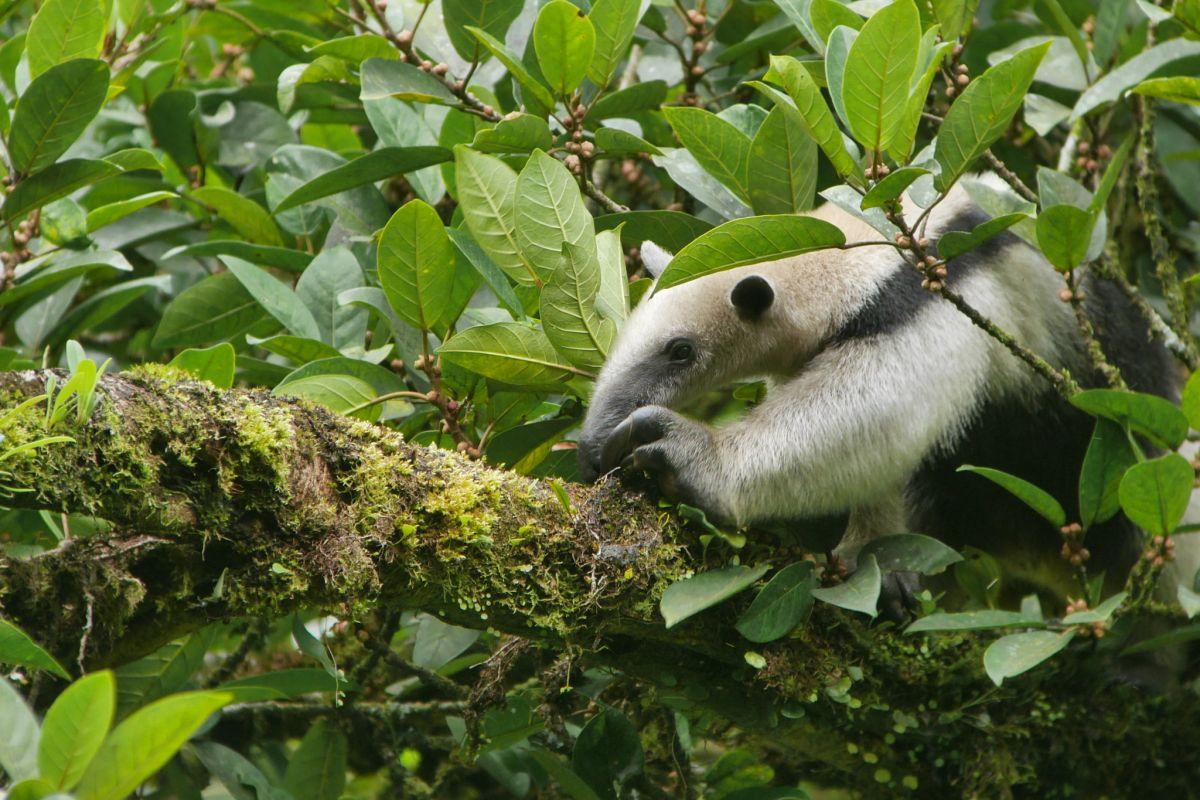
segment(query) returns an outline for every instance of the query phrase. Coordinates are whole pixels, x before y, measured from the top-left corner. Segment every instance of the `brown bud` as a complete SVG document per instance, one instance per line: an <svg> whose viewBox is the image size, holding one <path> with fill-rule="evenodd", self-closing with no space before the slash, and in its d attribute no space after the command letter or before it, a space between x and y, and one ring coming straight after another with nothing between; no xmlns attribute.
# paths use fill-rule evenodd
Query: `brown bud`
<svg viewBox="0 0 1200 800"><path fill-rule="evenodd" d="M422 71L426 72L430 72L434 66L432 61L425 59L420 62L419 67Z"/></svg>
<svg viewBox="0 0 1200 800"><path fill-rule="evenodd" d="M698 56L704 53L707 49L707 44L703 41L695 41L692 48L694 56Z"/></svg>
<svg viewBox="0 0 1200 800"><path fill-rule="evenodd" d="M467 449L466 453L470 458L477 459L481 456L481 452L478 447L472 446Z"/></svg>
<svg viewBox="0 0 1200 800"><path fill-rule="evenodd" d="M1075 160L1076 166L1080 169L1085 169L1089 160L1085 156L1081 156Z"/></svg>
<svg viewBox="0 0 1200 800"><path fill-rule="evenodd" d="M961 87L964 87L968 85L970 81L969 75L963 74L959 74L955 79L956 84Z"/></svg>
<svg viewBox="0 0 1200 800"><path fill-rule="evenodd" d="M389 365L392 370L398 372L402 371L405 367L405 362L401 359L392 359Z"/></svg>
<svg viewBox="0 0 1200 800"><path fill-rule="evenodd" d="M946 87L945 94L948 99L953 99L956 93L955 88L953 85Z"/></svg>
<svg viewBox="0 0 1200 800"><path fill-rule="evenodd" d="M912 246L912 242L911 238L903 234L897 233L895 239L898 246L904 249L908 249Z"/></svg>
<svg viewBox="0 0 1200 800"><path fill-rule="evenodd" d="M701 34L701 30L697 27L690 25L685 28L685 35L691 38L698 38Z"/></svg>
<svg viewBox="0 0 1200 800"><path fill-rule="evenodd" d="M243 52L243 48L237 44L229 43L222 44L222 52L226 57L233 58L240 56Z"/></svg>
<svg viewBox="0 0 1200 800"><path fill-rule="evenodd" d="M484 115L488 117L495 117L496 113L494 109L489 105L485 105L480 109Z"/></svg>
<svg viewBox="0 0 1200 800"><path fill-rule="evenodd" d="M1070 289L1064 288L1059 291L1058 295L1060 300L1065 303L1069 303L1073 298L1073 294Z"/></svg>
<svg viewBox="0 0 1200 800"><path fill-rule="evenodd" d="M958 64L955 68L955 73L960 75L964 75L969 74L969 67L965 64Z"/></svg>
<svg viewBox="0 0 1200 800"><path fill-rule="evenodd" d="M964 47L961 43L955 45L952 51L953 56L956 58L960 57L964 51Z"/></svg>
<svg viewBox="0 0 1200 800"><path fill-rule="evenodd" d="M1093 172L1097 170L1099 166L1099 162L1094 159L1088 159L1086 165L1086 169Z"/></svg>
<svg viewBox="0 0 1200 800"><path fill-rule="evenodd" d="M1107 159L1111 157L1112 153L1111 148L1105 144L1101 144L1097 149L1097 156L1101 159Z"/></svg>
<svg viewBox="0 0 1200 800"><path fill-rule="evenodd" d="M931 245L931 241L927 238L922 238L917 242L921 249L928 249Z"/></svg>
<svg viewBox="0 0 1200 800"><path fill-rule="evenodd" d="M578 172L581 167L581 161L577 155L569 155L564 159L564 163L567 168L573 172Z"/></svg>
<svg viewBox="0 0 1200 800"><path fill-rule="evenodd" d="M1090 150L1090 143L1087 141L1080 141L1077 146L1078 153L1086 155Z"/></svg>
<svg viewBox="0 0 1200 800"><path fill-rule="evenodd" d="M462 441L458 443L456 448L459 453L465 453L471 446L470 442L466 441Z"/></svg>
<svg viewBox="0 0 1200 800"><path fill-rule="evenodd" d="M397 43L404 47L411 45L413 38L412 32L408 30L403 30L396 35L396 39Z"/></svg>
<svg viewBox="0 0 1200 800"><path fill-rule="evenodd" d="M434 66L433 71L434 74L440 76L444 76L448 73L449 69L449 65L445 63L439 63Z"/></svg>
<svg viewBox="0 0 1200 800"><path fill-rule="evenodd" d="M700 11L696 9L692 9L687 12L687 19L695 26L703 26L705 22L705 15Z"/></svg>
<svg viewBox="0 0 1200 800"><path fill-rule="evenodd" d="M451 399L447 401L446 406L447 410L453 413L458 411L460 407L460 404L457 400Z"/></svg>
<svg viewBox="0 0 1200 800"><path fill-rule="evenodd" d="M702 77L705 73L705 69L698 65L691 67L691 75L698 77Z"/></svg>
<svg viewBox="0 0 1200 800"><path fill-rule="evenodd" d="M594 153L595 148L592 142L583 142L581 146L583 157L591 157Z"/></svg>
<svg viewBox="0 0 1200 800"><path fill-rule="evenodd" d="M435 403L439 398L439 393L435 390L431 390L424 395L429 403Z"/></svg>

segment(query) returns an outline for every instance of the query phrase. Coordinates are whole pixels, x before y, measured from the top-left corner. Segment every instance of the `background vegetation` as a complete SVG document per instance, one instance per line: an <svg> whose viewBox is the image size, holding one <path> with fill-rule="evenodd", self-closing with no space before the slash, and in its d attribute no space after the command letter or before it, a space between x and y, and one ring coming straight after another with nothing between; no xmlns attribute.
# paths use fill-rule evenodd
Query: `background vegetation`
<svg viewBox="0 0 1200 800"><path fill-rule="evenodd" d="M1186 681L1153 694L1118 676L1118 660L1195 639L1200 598L1190 575L1167 605L1152 590L1172 558L1196 472L1175 450L1200 423L1200 384L1189 383L1181 405L1130 392L1095 340L1076 286L1088 269L1118 282L1187 372L1199 365L1191 302L1200 241L1200 4L1194 0L858 0L579 0L287 0L0 0L0 107L4 192L0 215L0 664L0 767L10 798L112 800L129 796L334 800L340 796L788 799L829 796L1188 796L1199 778L1197 693ZM742 264L846 244L837 228L796 214L825 200L865 219L940 294L1098 422L1076 497L1055 497L1015 476L978 469L1042 513L1079 580L1073 596L997 608L1005 575L986 552L957 553L919 534L882 539L848 580L823 563L827 541L713 527L700 511L616 486L578 487L573 441L594 378L630 309L649 288L638 249L648 239L677 254L660 287ZM1056 268L1104 386L1086 389L970 306L945 283L957 257L1006 229L1037 245ZM1121 592L1107 596L1087 565L1086 530L1121 512L1147 531L1146 552ZM954 593L921 595L921 617L906 627L874 622L882 577L895 568L953 575ZM993 219L928 243L924 213L960 183ZM757 382L716 392L704 407L717 420L738 414L769 390ZM999 173L1004 192L971 178L976 169ZM906 219L896 200L906 190L923 211ZM1149 459L1139 441L1169 453Z"/></svg>

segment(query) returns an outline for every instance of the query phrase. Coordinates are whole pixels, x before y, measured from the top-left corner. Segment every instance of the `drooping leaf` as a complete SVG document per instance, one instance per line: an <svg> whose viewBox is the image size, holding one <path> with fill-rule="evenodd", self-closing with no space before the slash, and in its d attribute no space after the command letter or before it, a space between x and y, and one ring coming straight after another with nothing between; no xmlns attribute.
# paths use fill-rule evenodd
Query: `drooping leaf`
<svg viewBox="0 0 1200 800"><path fill-rule="evenodd" d="M450 309L455 263L454 248L436 211L422 200L414 199L398 210L384 228L378 248L378 269L380 281L390 304L400 318L420 330L432 330L445 321Z"/></svg>
<svg viewBox="0 0 1200 800"><path fill-rule="evenodd" d="M81 778L102 744L114 717L116 701L116 687L113 675L110 671L101 671L83 677L66 688L47 711L38 751L39 776L48 782L58 791L70 791Z"/></svg>
<svg viewBox="0 0 1200 800"><path fill-rule="evenodd" d="M870 152L881 153L888 149L902 121L909 94L910 82L916 67L921 31L917 10L912 0L896 0L873 14L859 32L847 56L842 88L842 95L848 123L857 140Z"/></svg>
<svg viewBox="0 0 1200 800"><path fill-rule="evenodd" d="M421 667L432 670L440 669L471 647L480 637L479 631L448 624L429 613L421 616L417 629L413 652L413 663Z"/></svg>
<svg viewBox="0 0 1200 800"><path fill-rule="evenodd" d="M347 247L338 246L324 250L314 258L296 283L296 295L312 314L321 333L321 340L336 349L362 347L367 325L367 313L363 309L341 305L339 298L341 293L362 286L366 280L357 260Z"/></svg>
<svg viewBox="0 0 1200 800"><path fill-rule="evenodd" d="M592 22L581 9L566 0L552 0L541 8L534 25L532 39L542 73L552 88L561 97L566 97L580 85L591 63L595 47L596 34Z"/></svg>
<svg viewBox="0 0 1200 800"><path fill-rule="evenodd" d="M346 783L347 760L349 745L346 735L331 721L322 719L316 722L304 737L289 761L284 778L283 786L295 800L338 800Z"/></svg>
<svg viewBox="0 0 1200 800"><path fill-rule="evenodd" d="M165 309L157 327L153 342L159 348L190 346L231 339L249 330L266 316L262 308L231 272L222 272L205 278L182 292Z"/></svg>
<svg viewBox="0 0 1200 800"><path fill-rule="evenodd" d="M708 111L696 107L673 106L662 109L666 118L684 146L696 159L705 170L744 201L749 203L748 173L751 139L731 123Z"/></svg>
<svg viewBox="0 0 1200 800"><path fill-rule="evenodd" d="M1072 405L1091 415L1108 419L1128 427L1135 433L1144 436L1157 445L1172 450L1181 445L1188 433L1188 419L1179 407L1164 399L1150 394L1104 389L1090 389L1078 393L1069 398Z"/></svg>
<svg viewBox="0 0 1200 800"><path fill-rule="evenodd" d="M0 769L13 783L33 778L38 775L38 758L40 730L37 720L29 706L8 680L0 680L0 719L4 720L4 725L0 726Z"/></svg>
<svg viewBox="0 0 1200 800"><path fill-rule="evenodd" d="M813 603L812 591L819 585L811 562L800 561L782 569L762 588L749 607L736 622L736 630L752 642L763 643L773 641L784 636L806 618Z"/></svg>
<svg viewBox="0 0 1200 800"><path fill-rule="evenodd" d="M799 113L790 107L777 105L768 115L751 141L749 161L754 167L748 170L748 195L751 204L757 214L799 213L812 207L816 187L817 169L817 145L805 131L803 126L790 119L791 115Z"/></svg>
<svg viewBox="0 0 1200 800"><path fill-rule="evenodd" d="M568 243L582 250L585 258L595 259L595 242L593 221L584 204L577 184L565 166L556 159L540 151L535 151L517 178L515 202L515 234L517 246L543 283L563 264L563 244Z"/></svg>
<svg viewBox="0 0 1200 800"><path fill-rule="evenodd" d="M769 564L753 567L731 566L703 572L673 583L665 591L660 599L659 606L668 629L680 622L735 595L749 587L769 570Z"/></svg>
<svg viewBox="0 0 1200 800"><path fill-rule="evenodd" d="M605 708L586 722L576 739L571 760L572 768L599 796L616 800L616 787L620 787L642 771L644 763L644 753L638 730L623 713L613 708Z"/></svg>
<svg viewBox="0 0 1200 800"><path fill-rule="evenodd" d="M10 128L8 145L14 169L21 174L33 173L54 163L76 140L99 111L106 97L109 78L108 66L101 60L81 58L52 66L34 79L18 99ZM48 0L47 6L58 1Z"/></svg>
<svg viewBox="0 0 1200 800"><path fill-rule="evenodd" d="M360 100L364 101L386 97L391 97L401 100L447 105L453 105L458 102L453 93L441 82L412 64L390 59L372 58L363 62L360 75L361 83Z"/></svg>
<svg viewBox="0 0 1200 800"><path fill-rule="evenodd" d="M1121 508L1129 519L1152 535L1168 537L1178 525L1187 509L1195 479L1195 472L1187 459L1177 453L1170 453L1161 457L1136 464L1126 471L1119 487L1119 497Z"/></svg>
<svg viewBox="0 0 1200 800"><path fill-rule="evenodd" d="M298 335L319 340L321 336L320 330L312 314L289 287L260 268L241 259L231 256L225 256L221 259L245 289L259 304L264 310L290 331Z"/></svg>
<svg viewBox="0 0 1200 800"><path fill-rule="evenodd" d="M884 206L898 199L911 184L923 176L929 174L928 170L918 167L904 167L894 171L878 182L863 196L860 206L864 210Z"/></svg>
<svg viewBox="0 0 1200 800"><path fill-rule="evenodd" d="M990 68L971 82L951 106L939 129L934 156L943 169L934 182L939 191L946 191L1001 135L1018 109L1050 44L1046 42L1020 51L1012 57Z"/></svg>
<svg viewBox="0 0 1200 800"><path fill-rule="evenodd" d="M65 679L70 679L70 675L56 660L21 629L5 620L0 619L0 664L29 667L44 670Z"/></svg>
<svg viewBox="0 0 1200 800"><path fill-rule="evenodd" d="M601 96L590 108L587 119L592 122L617 117L630 117L638 112L655 110L666 100L668 88L665 82L659 79L634 84L623 89ZM599 2L593 8L598 7Z"/></svg>
<svg viewBox="0 0 1200 800"><path fill-rule="evenodd" d="M897 533L878 537L869 542L860 550L859 559L868 554L874 556L880 569L885 572L896 571L908 571L931 575L940 573L948 567L963 560L962 556L952 548L940 541L928 536L912 533Z"/></svg>
<svg viewBox="0 0 1200 800"><path fill-rule="evenodd" d="M58 161L33 174L15 186L0 209L0 219L11 222L19 220L31 211L66 196L79 189L119 173L119 168L105 161L79 158Z"/></svg>
<svg viewBox="0 0 1200 800"><path fill-rule="evenodd" d="M844 234L833 224L815 218L789 215L768 215L734 220L727 222L700 236L680 251L659 278L656 291L697 278L735 267L775 260L821 249L842 246L845 242Z"/></svg>
<svg viewBox="0 0 1200 800"><path fill-rule="evenodd" d="M980 246L1019 222L1029 217L1021 212L995 217L976 226L970 232L950 231L943 233L937 242L937 252L939 257L948 261Z"/></svg>
<svg viewBox="0 0 1200 800"><path fill-rule="evenodd" d="M1068 204L1059 204L1045 209L1037 216L1036 227L1039 246L1053 266L1060 271L1069 271L1080 265L1086 257L1096 217L1088 212Z"/></svg>
<svg viewBox="0 0 1200 800"><path fill-rule="evenodd" d="M772 56L771 69L779 78L781 84L794 104L810 135L821 148L842 178L861 184L861 169L850 155L838 127L815 82L805 67L793 58ZM784 101L780 95L765 84L754 82L750 84L769 95L777 104Z"/></svg>
<svg viewBox="0 0 1200 800"><path fill-rule="evenodd" d="M1079 500L1081 523L1085 529L1096 523L1106 522L1120 509L1118 492L1121 481L1129 467L1133 466L1137 460L1122 426L1108 419L1099 418L1082 465L1079 482Z"/></svg>
<svg viewBox="0 0 1200 800"><path fill-rule="evenodd" d="M1019 499L1057 528L1066 524L1066 512L1058 501L1046 491L1025 480L997 469L967 465L962 465L957 471L974 473L995 483Z"/></svg>
<svg viewBox="0 0 1200 800"><path fill-rule="evenodd" d="M1085 90L1079 97L1071 113L1070 121L1072 122L1098 108L1118 100L1125 91L1152 77L1179 75L1194 75L1200 60L1200 43L1180 38L1162 42L1131 58L1105 75Z"/></svg>
<svg viewBox="0 0 1200 800"><path fill-rule="evenodd" d="M878 563L873 555L868 555L859 558L857 569L845 582L829 587L817 588L812 591L813 597L826 603L873 617L877 615L877 605L882 587L882 576Z"/></svg>
<svg viewBox="0 0 1200 800"><path fill-rule="evenodd" d="M496 39L503 40L508 29L520 14L523 4L520 0L442 0L442 11L446 32L459 56L469 61L484 53L477 39L466 30L467 26L472 26L483 30Z"/></svg>
<svg viewBox="0 0 1200 800"><path fill-rule="evenodd" d="M249 241L272 246L281 246L283 242L277 226L265 208L248 198L230 190L218 187L206 186L192 191L192 197L210 207L240 235Z"/></svg>
<svg viewBox="0 0 1200 800"><path fill-rule="evenodd" d="M611 321L601 317L596 309L596 301L600 288L600 265L595 247L590 250L563 242L562 263L549 277L541 296L540 313L546 335L567 361L585 370L598 371L603 364L615 335L615 327Z"/></svg>
<svg viewBox="0 0 1200 800"><path fill-rule="evenodd" d="M457 195L467 227L474 239L489 257L515 282L523 286L540 285L543 279L518 244L515 205L517 173L499 159L460 145L455 148L456 162Z"/></svg>
<svg viewBox="0 0 1200 800"><path fill-rule="evenodd" d="M1043 631L1031 631L1004 636L989 646L984 655L984 666L989 677L998 686L1007 678L1015 677L1035 667L1052 657L1066 647L1074 636L1074 631L1059 632Z"/></svg>
<svg viewBox="0 0 1200 800"><path fill-rule="evenodd" d="M523 98L530 113L541 114L554 108L554 98L545 85L532 75L518 56L514 53L501 41L486 31L469 25L466 29L508 70L521 88Z"/></svg>
<svg viewBox="0 0 1200 800"><path fill-rule="evenodd" d="M283 789L274 786L258 767L246 758L230 748L213 741L198 741L190 744L187 749L198 759L214 778L219 781L235 800L287 800L292 796Z"/></svg>
<svg viewBox="0 0 1200 800"><path fill-rule="evenodd" d="M204 629L194 634L167 644L141 659L122 665L115 670L117 681L117 718L123 718L136 709L182 688L191 677L203 664L204 657L212 641L213 633L211 629Z"/></svg>

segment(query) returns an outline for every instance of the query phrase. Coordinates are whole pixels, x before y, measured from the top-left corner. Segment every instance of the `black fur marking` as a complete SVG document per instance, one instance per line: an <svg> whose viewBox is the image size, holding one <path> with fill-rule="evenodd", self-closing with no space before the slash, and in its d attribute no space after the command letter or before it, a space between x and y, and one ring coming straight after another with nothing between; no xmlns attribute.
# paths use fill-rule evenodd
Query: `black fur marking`
<svg viewBox="0 0 1200 800"><path fill-rule="evenodd" d="M915 269L901 260L897 260L895 269L858 310L830 339L830 344L890 333L912 321L925 305L936 299L933 294L921 288L921 276ZM954 259L949 269L948 285L952 287L975 269L990 263L994 264L1002 250L1021 241L1013 233L1006 231L989 240L978 248ZM945 230L968 231L991 218L979 209L971 208L954 216L946 223Z"/></svg>
<svg viewBox="0 0 1200 800"><path fill-rule="evenodd" d="M774 302L775 294L773 289L767 280L757 275L751 275L739 281L731 291L730 299L739 316L744 319L755 319L762 315Z"/></svg>

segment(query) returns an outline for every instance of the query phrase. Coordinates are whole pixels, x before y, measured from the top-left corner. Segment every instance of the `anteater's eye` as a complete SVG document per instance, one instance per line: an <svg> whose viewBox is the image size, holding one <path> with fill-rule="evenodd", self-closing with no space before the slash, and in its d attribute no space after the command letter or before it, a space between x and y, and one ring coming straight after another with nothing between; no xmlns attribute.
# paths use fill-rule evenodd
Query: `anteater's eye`
<svg viewBox="0 0 1200 800"><path fill-rule="evenodd" d="M693 360L695 356L695 349L693 344L687 339L676 339L671 342L668 347L668 353L669 357L672 362L683 363L689 362Z"/></svg>

